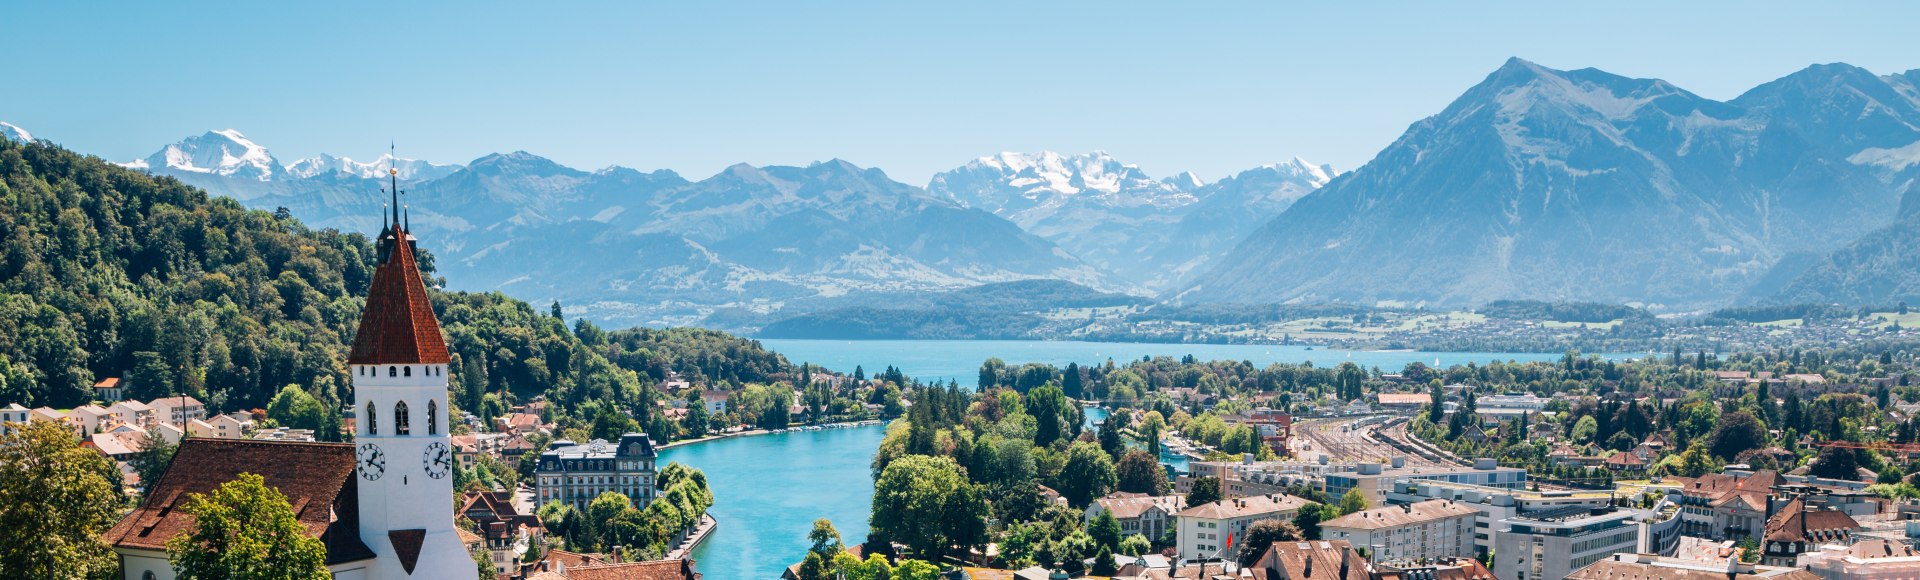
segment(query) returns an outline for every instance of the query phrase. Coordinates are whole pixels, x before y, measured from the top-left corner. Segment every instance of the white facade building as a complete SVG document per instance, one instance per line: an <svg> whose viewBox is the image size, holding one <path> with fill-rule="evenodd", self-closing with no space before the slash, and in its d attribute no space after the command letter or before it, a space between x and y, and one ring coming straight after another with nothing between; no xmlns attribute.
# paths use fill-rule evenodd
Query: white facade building
<svg viewBox="0 0 1920 580"><path fill-rule="evenodd" d="M1429 500L1416 503L1369 509L1321 522L1322 538L1328 540L1345 540L1357 547L1368 548L1376 562L1401 562L1458 557L1472 557L1475 553L1474 530L1480 512L1466 505L1449 500Z"/></svg>

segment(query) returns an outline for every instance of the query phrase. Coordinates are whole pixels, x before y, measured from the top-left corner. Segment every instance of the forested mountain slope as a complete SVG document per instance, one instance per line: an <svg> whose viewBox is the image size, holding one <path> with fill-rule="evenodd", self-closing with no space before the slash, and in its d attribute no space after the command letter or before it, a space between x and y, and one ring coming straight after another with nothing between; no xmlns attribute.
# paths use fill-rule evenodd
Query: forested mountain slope
<svg viewBox="0 0 1920 580"><path fill-rule="evenodd" d="M0 352L0 402L67 407L86 402L95 379L124 375L135 399L179 392L199 397L218 411L263 407L285 385L300 385L333 409L350 395L343 366L373 266L372 244L364 234L309 228L293 218L244 208L237 201L50 145L0 139ZM755 343L716 332L689 329L605 331L583 323L570 330L562 320L505 295L434 291L430 292L453 354L455 402L468 412L494 413L513 401L544 394L574 416L606 403L629 409L645 424L659 394L653 386L669 372L741 382L768 381L792 371L792 365ZM433 259L423 251L422 268L431 277ZM429 236L420 242L429 251L436 242Z"/></svg>

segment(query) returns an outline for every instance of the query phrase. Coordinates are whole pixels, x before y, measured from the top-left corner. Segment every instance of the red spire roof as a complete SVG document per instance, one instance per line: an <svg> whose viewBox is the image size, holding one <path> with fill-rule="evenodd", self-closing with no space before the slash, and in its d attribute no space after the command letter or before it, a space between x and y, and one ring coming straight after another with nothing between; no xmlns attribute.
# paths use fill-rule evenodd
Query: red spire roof
<svg viewBox="0 0 1920 580"><path fill-rule="evenodd" d="M406 233L399 225L395 224L390 230L392 237L388 258L376 268L357 334L348 360L348 364L447 364L450 359Z"/></svg>

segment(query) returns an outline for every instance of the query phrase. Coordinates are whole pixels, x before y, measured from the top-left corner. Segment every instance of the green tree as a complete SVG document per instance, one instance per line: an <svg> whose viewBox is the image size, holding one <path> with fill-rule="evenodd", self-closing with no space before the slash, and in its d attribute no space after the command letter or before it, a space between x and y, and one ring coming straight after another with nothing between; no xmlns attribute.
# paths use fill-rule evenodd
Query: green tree
<svg viewBox="0 0 1920 580"><path fill-rule="evenodd" d="M1075 507L1085 507L1094 499L1104 495L1113 488L1116 480L1116 471L1109 455L1095 443L1080 441L1069 447L1065 464L1054 487Z"/></svg>
<svg viewBox="0 0 1920 580"><path fill-rule="evenodd" d="M121 501L107 475L119 476L111 461L93 450L80 447L70 430L50 422L31 422L0 438L0 528L7 531L0 534L0 578L83 578L104 576L118 567L114 551L101 540L101 535L116 521Z"/></svg>
<svg viewBox="0 0 1920 580"><path fill-rule="evenodd" d="M1311 503L1301 509L1296 515L1292 522L1306 540L1320 540L1322 534L1320 524L1324 521L1339 517L1338 508L1320 503Z"/></svg>
<svg viewBox="0 0 1920 580"><path fill-rule="evenodd" d="M1248 526L1242 538L1237 541L1238 564L1244 568L1257 560L1267 548L1278 542L1299 542L1307 539L1302 531L1291 522L1277 519L1262 519Z"/></svg>
<svg viewBox="0 0 1920 580"><path fill-rule="evenodd" d="M1102 448L1118 461L1126 453L1123 431L1128 425L1130 413L1122 411L1116 411L1108 416L1101 424L1098 431L1097 438Z"/></svg>
<svg viewBox="0 0 1920 580"><path fill-rule="evenodd" d="M805 554L797 573L799 580L832 580L829 561L817 552L810 551Z"/></svg>
<svg viewBox="0 0 1920 580"><path fill-rule="evenodd" d="M1114 559L1112 549L1106 546L1100 546L1094 556L1092 565L1088 569L1089 574L1093 576L1111 576L1117 573L1118 568Z"/></svg>
<svg viewBox="0 0 1920 580"><path fill-rule="evenodd" d="M1122 540L1118 553L1130 556L1139 556L1144 554L1151 550L1151 541L1141 534L1134 534Z"/></svg>
<svg viewBox="0 0 1920 580"><path fill-rule="evenodd" d="M711 418L707 411L705 402L698 390L688 397L687 413L682 421L682 429L688 437L695 438L703 437L707 434Z"/></svg>
<svg viewBox="0 0 1920 580"><path fill-rule="evenodd" d="M1037 427L1034 438L1035 445L1044 447L1063 437L1069 428L1067 417L1072 405L1058 387L1044 386L1030 391L1026 394L1025 404L1027 413L1035 419Z"/></svg>
<svg viewBox="0 0 1920 580"><path fill-rule="evenodd" d="M1210 476L1201 476L1193 479L1186 501L1186 507L1191 508L1222 500L1221 489L1222 482L1218 478Z"/></svg>
<svg viewBox="0 0 1920 580"><path fill-rule="evenodd" d="M1742 452L1764 446L1767 437L1765 427L1752 415L1744 411L1723 414L1718 423L1708 435L1709 452L1723 461L1731 461Z"/></svg>
<svg viewBox="0 0 1920 580"><path fill-rule="evenodd" d="M1341 516L1365 510L1370 507L1370 503L1359 488L1351 489L1341 496L1339 507Z"/></svg>
<svg viewBox="0 0 1920 580"><path fill-rule="evenodd" d="M491 578L497 578L499 574L499 569L494 562L490 550L483 548L471 550L470 554L475 564L478 576L478 578L484 579Z"/></svg>
<svg viewBox="0 0 1920 580"><path fill-rule="evenodd" d="M1850 481L1858 480L1858 468L1863 465L1859 457L1861 450L1832 446L1822 449L1809 465L1809 474L1823 478Z"/></svg>
<svg viewBox="0 0 1920 580"><path fill-rule="evenodd" d="M875 532L910 547L916 556L940 558L953 546L971 547L985 542L985 521L989 512L982 488L967 481L951 458L910 455L895 460L888 465L876 483L870 523Z"/></svg>
<svg viewBox="0 0 1920 580"><path fill-rule="evenodd" d="M830 520L825 518L815 519L808 537L811 543L810 551L825 557L830 557L843 551L842 539Z"/></svg>
<svg viewBox="0 0 1920 580"><path fill-rule="evenodd" d="M910 559L903 559L895 567L889 580L940 580L940 572L939 568L925 561Z"/></svg>
<svg viewBox="0 0 1920 580"><path fill-rule="evenodd" d="M608 548L619 546L610 524L623 514L634 509L628 497L620 493L608 491L597 496L589 502L583 514L585 527L597 546Z"/></svg>
<svg viewBox="0 0 1920 580"><path fill-rule="evenodd" d="M326 422L326 407L304 389L296 385L289 384L283 387L271 400L267 408L267 415L278 424L287 428L321 430Z"/></svg>
<svg viewBox="0 0 1920 580"><path fill-rule="evenodd" d="M1583 415L1575 424L1570 436L1575 442L1584 443L1592 442L1598 431L1598 421L1591 415Z"/></svg>
<svg viewBox="0 0 1920 580"><path fill-rule="evenodd" d="M1087 526L1087 533L1103 548L1109 550L1118 549L1122 538L1121 526L1111 511L1103 509Z"/></svg>
<svg viewBox="0 0 1920 580"><path fill-rule="evenodd" d="M610 405L602 405L599 410L594 416L590 433L591 437L611 441L616 441L625 433L640 432L640 426L638 422L624 413ZM655 434L664 437L665 434Z"/></svg>
<svg viewBox="0 0 1920 580"><path fill-rule="evenodd" d="M267 486L261 476L243 473L236 479L223 484L207 495L193 494L182 510L194 520L192 530L168 540L167 547L170 562L185 580L240 580L327 579L331 576L325 565L326 547L318 538L309 535L306 526L300 522L286 498L276 489Z"/></svg>
<svg viewBox="0 0 1920 580"><path fill-rule="evenodd" d="M1116 486L1119 491L1146 494L1153 496L1165 495L1170 487L1165 469L1160 465L1156 457L1143 451L1128 451L1115 467L1117 478Z"/></svg>
<svg viewBox="0 0 1920 580"><path fill-rule="evenodd" d="M1160 438L1167 426L1164 416L1159 411L1149 411L1145 415L1138 430L1140 436L1147 447L1147 451L1157 457L1161 448Z"/></svg>
<svg viewBox="0 0 1920 580"><path fill-rule="evenodd" d="M158 435L156 431L150 431L142 437L140 448L129 461L144 489L151 489L170 464L178 446Z"/></svg>
<svg viewBox="0 0 1920 580"><path fill-rule="evenodd" d="M1430 403L1428 411L1428 419L1430 423L1439 424L1444 420L1444 386L1441 379L1436 378L1431 380L1429 384L1430 396Z"/></svg>

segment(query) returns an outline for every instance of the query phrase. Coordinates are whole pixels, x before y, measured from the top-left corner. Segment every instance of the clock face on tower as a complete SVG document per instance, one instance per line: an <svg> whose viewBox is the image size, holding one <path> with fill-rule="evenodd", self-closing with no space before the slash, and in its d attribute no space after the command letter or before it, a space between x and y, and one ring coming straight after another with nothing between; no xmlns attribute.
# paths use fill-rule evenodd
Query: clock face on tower
<svg viewBox="0 0 1920 580"><path fill-rule="evenodd" d="M369 481L377 480L384 474L385 466L384 452L376 445L372 443L361 444L358 450L358 468L362 476Z"/></svg>
<svg viewBox="0 0 1920 580"><path fill-rule="evenodd" d="M442 442L435 441L429 444L423 453L423 461L427 475L434 479L440 479L446 477L451 470L452 462L451 454L448 446Z"/></svg>

